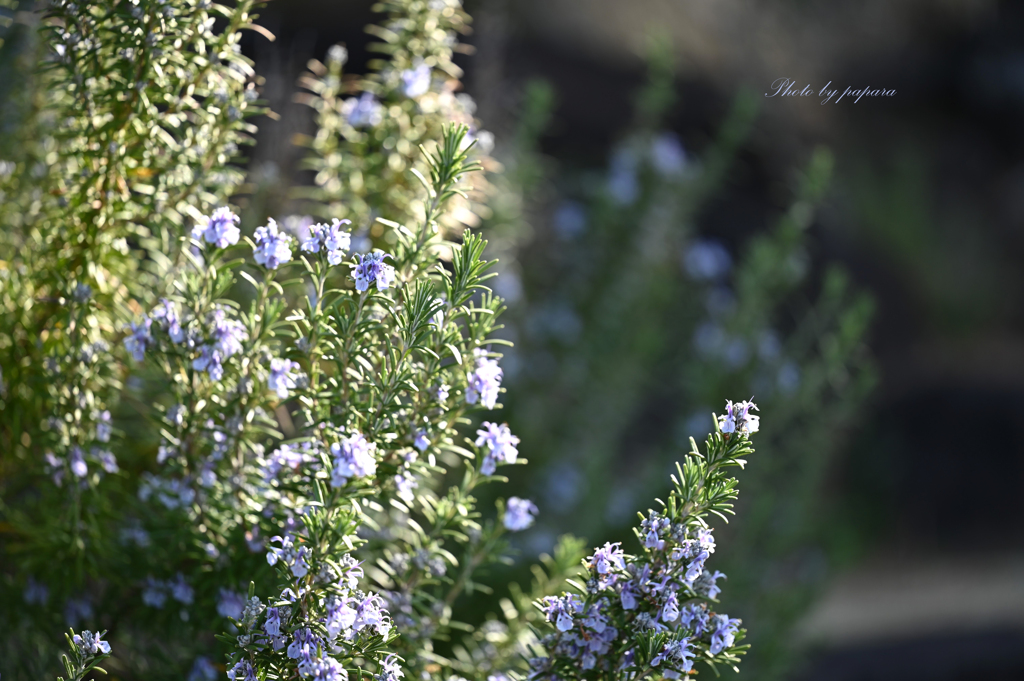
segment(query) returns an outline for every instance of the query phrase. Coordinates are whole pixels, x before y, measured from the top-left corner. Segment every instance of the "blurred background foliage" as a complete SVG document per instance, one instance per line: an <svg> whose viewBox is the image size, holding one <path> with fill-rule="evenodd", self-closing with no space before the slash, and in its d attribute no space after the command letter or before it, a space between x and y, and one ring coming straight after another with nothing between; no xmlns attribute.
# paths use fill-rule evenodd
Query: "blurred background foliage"
<svg viewBox="0 0 1024 681"><path fill-rule="evenodd" d="M1024 250L1024 10L1017 3L977 0L830 3L819 0L694 4L597 0L475 0L451 20L466 44L452 55L426 43L415 53L389 52L401 67L431 57L448 77L449 105L495 134L485 175L452 231L480 226L500 262L499 293L508 303L505 414L532 465L512 482L541 505L542 521L521 543L522 560L494 580L528 582L531 559L568 530L594 543L624 537L637 505L660 491L685 438L706 428L705 414L725 397L754 397L764 418L758 465L743 474L740 518L722 531L718 560L729 577L729 610L744 618L754 646L742 673L760 678L1019 678L1024 665L1024 577L1020 525L1024 518L1024 451L995 424L1014 424L1024 405L1024 280L1020 264ZM367 239L389 201L374 186L404 186L417 142L432 135L396 97L389 133L374 140L340 123L340 106L348 95L366 88L384 100L401 84L375 61L389 36L362 31L390 9L367 1L277 0L260 13L275 42L251 33L241 43L264 82L261 92L276 116L254 119L258 144L248 149L244 207L250 230L257 215L349 217ZM27 21L0 21L0 157L9 157L15 139L7 133L26 103L18 75ZM768 84L781 76L812 84L895 87L896 98L821 106L816 98L765 99ZM395 132L413 146L367 157L376 165L352 168L344 150L382 143ZM507 609L500 586L459 616L470 621ZM991 584L990 609L976 607L966 581ZM335 44L346 45L346 61L329 56ZM793 653L819 646L809 662Z"/></svg>

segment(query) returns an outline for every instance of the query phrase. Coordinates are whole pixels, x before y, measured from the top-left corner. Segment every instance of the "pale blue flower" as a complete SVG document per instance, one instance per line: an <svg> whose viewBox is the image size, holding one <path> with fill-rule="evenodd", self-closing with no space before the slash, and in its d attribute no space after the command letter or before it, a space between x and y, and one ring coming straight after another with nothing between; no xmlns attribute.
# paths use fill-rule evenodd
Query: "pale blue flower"
<svg viewBox="0 0 1024 681"><path fill-rule="evenodd" d="M255 671L248 659L243 658L232 667L227 670L227 676L230 681L258 681Z"/></svg>
<svg viewBox="0 0 1024 681"><path fill-rule="evenodd" d="M401 73L402 87L405 96L412 99L416 99L429 91L431 83L431 68L426 64L421 62L413 68L405 70Z"/></svg>
<svg viewBox="0 0 1024 681"><path fill-rule="evenodd" d="M501 383L503 376L503 372L496 360L488 358L485 350L478 348L474 350L475 368L467 377L468 383L465 394L466 402L471 405L479 403L488 409L493 409L497 400Z"/></svg>
<svg viewBox="0 0 1024 681"><path fill-rule="evenodd" d="M687 155L677 135L670 132L663 132L652 140L650 150L651 164L659 174L666 176L678 176L685 170L687 163Z"/></svg>
<svg viewBox="0 0 1024 681"><path fill-rule="evenodd" d="M290 261L292 257L292 252L290 246L292 239L288 234L278 228L276 221L272 218L268 218L268 225L257 228L254 234L254 260L268 269L275 270L280 266Z"/></svg>
<svg viewBox="0 0 1024 681"><path fill-rule="evenodd" d="M354 624L357 616L357 611L352 606L353 598L332 595L327 597L325 603L327 616L325 626L329 637L333 640L342 632L348 632Z"/></svg>
<svg viewBox="0 0 1024 681"><path fill-rule="evenodd" d="M76 445L71 448L69 455L70 470L77 477L82 478L86 476L88 472L88 468L84 458L84 454L82 449Z"/></svg>
<svg viewBox="0 0 1024 681"><path fill-rule="evenodd" d="M738 432L742 434L751 434L759 431L759 417L750 413L753 410L758 410L754 402L746 401L735 403L727 400L726 414L718 417L720 430L724 433L731 433Z"/></svg>
<svg viewBox="0 0 1024 681"><path fill-rule="evenodd" d="M358 98L350 98L345 101L342 108L342 113L346 118L349 125L355 128L368 127L373 127L379 124L383 118L383 107L376 99L372 93L365 92Z"/></svg>
<svg viewBox="0 0 1024 681"><path fill-rule="evenodd" d="M98 414L97 418L96 433L96 440L104 443L109 442L112 430L111 425L111 416L109 410L104 410Z"/></svg>
<svg viewBox="0 0 1024 681"><path fill-rule="evenodd" d="M488 450L481 465L481 473L492 476L498 463L505 463L512 464L516 462L518 453L517 446L520 440L512 434L507 424L500 425L490 422L483 422L477 433L478 437L475 442L477 447L486 446Z"/></svg>
<svg viewBox="0 0 1024 681"><path fill-rule="evenodd" d="M538 509L532 501L515 497L510 497L507 502L503 523L506 529L513 532L525 530L533 524L535 517L538 513Z"/></svg>
<svg viewBox="0 0 1024 681"><path fill-rule="evenodd" d="M194 589L186 582L183 574L179 572L173 580L168 584L172 598L184 604L188 605L192 603L194 598Z"/></svg>
<svg viewBox="0 0 1024 681"><path fill-rule="evenodd" d="M702 281L715 281L723 278L730 272L732 265L732 259L729 253L720 242L712 240L696 240L689 246L683 257L683 265L690 277L695 280Z"/></svg>
<svg viewBox="0 0 1024 681"><path fill-rule="evenodd" d="M215 210L211 216L206 217L192 229L192 237L197 240L202 239L207 243L212 244L219 248L225 248L238 243L240 236L238 225L241 219L227 207L222 207Z"/></svg>
<svg viewBox="0 0 1024 681"><path fill-rule="evenodd" d="M38 582L32 577L29 577L23 592L23 598L26 604L45 606L48 601L49 595L49 589L45 585Z"/></svg>
<svg viewBox="0 0 1024 681"><path fill-rule="evenodd" d="M239 321L228 317L226 312L222 307L213 311L210 317L211 336L221 357L226 359L242 351L244 342L248 339L248 334L243 324Z"/></svg>
<svg viewBox="0 0 1024 681"><path fill-rule="evenodd" d="M94 457L106 473L111 474L117 473L119 469L116 459L112 452L108 450L102 450L98 448L93 448L91 451L92 456Z"/></svg>
<svg viewBox="0 0 1024 681"><path fill-rule="evenodd" d="M140 323L132 322L130 325L131 333L123 340L125 347L136 361L143 361L145 351L152 342L152 336L150 335L151 319L145 317Z"/></svg>
<svg viewBox="0 0 1024 681"><path fill-rule="evenodd" d="M369 442L361 433L355 433L350 436L342 439L341 442L332 444L330 450L333 456L333 466L331 482L332 487L342 487L351 477L362 477L373 475L376 471L376 462L374 455L376 444Z"/></svg>
<svg viewBox="0 0 1024 681"><path fill-rule="evenodd" d="M605 575L610 573L614 569L625 570L624 553L619 542L614 543L607 543L601 548L596 550L594 554L587 559L594 569L600 575Z"/></svg>
<svg viewBox="0 0 1024 681"><path fill-rule="evenodd" d="M218 614L224 617L237 620L241 618L244 609L246 604L246 598L244 594L230 589L220 588L217 609Z"/></svg>
<svg viewBox="0 0 1024 681"><path fill-rule="evenodd" d="M326 254L329 265L337 265L341 263L345 253L350 249L351 241L351 234L347 231L342 231L341 226L352 224L349 220L339 220L335 219L331 225L321 224L316 224L309 227L309 237L302 243L301 248L304 252L319 253L322 249Z"/></svg>
<svg viewBox="0 0 1024 681"><path fill-rule="evenodd" d="M266 613L266 620L263 627L268 636L277 636L281 635L280 626L281 626L280 613L279 608L275 607L268 607Z"/></svg>
<svg viewBox="0 0 1024 681"><path fill-rule="evenodd" d="M737 619L731 619L726 615L722 614L718 614L711 617L710 628L712 629L711 644L709 647L709 652L714 655L719 653L733 645L741 620Z"/></svg>
<svg viewBox="0 0 1024 681"><path fill-rule="evenodd" d="M414 490L419 486L414 478L407 473L399 473L394 479L398 496L407 503L411 503L414 499Z"/></svg>
<svg viewBox="0 0 1024 681"><path fill-rule="evenodd" d="M109 654L111 650L109 643L101 640L101 634L88 631L84 631L74 636L72 640L81 652L90 656L101 654Z"/></svg>
<svg viewBox="0 0 1024 681"><path fill-rule="evenodd" d="M219 678L219 673L209 657L203 656L198 656L195 660L190 673L188 677L188 681L215 681Z"/></svg>
<svg viewBox="0 0 1024 681"><path fill-rule="evenodd" d="M162 608L166 602L168 595L166 583L161 580L158 580L152 577L147 577L146 583L142 592L142 599L143 603L149 606L157 608Z"/></svg>
<svg viewBox="0 0 1024 681"><path fill-rule="evenodd" d="M376 250L370 253L358 255L359 263L352 265L352 276L355 282L356 291L365 292L375 282L379 291L387 290L395 281L395 271L393 267L385 263L384 259L391 255Z"/></svg>
<svg viewBox="0 0 1024 681"><path fill-rule="evenodd" d="M275 391L279 399L287 399L289 391L296 387L296 381L297 377L294 372L300 368L298 363L286 359L276 358L271 361L270 371L268 379L268 387L273 391Z"/></svg>
<svg viewBox="0 0 1024 681"><path fill-rule="evenodd" d="M200 371L206 371L209 375L211 380L216 381L220 381L223 376L222 356L219 350L213 346L205 345L200 348L200 356L194 359L192 363L193 369Z"/></svg>

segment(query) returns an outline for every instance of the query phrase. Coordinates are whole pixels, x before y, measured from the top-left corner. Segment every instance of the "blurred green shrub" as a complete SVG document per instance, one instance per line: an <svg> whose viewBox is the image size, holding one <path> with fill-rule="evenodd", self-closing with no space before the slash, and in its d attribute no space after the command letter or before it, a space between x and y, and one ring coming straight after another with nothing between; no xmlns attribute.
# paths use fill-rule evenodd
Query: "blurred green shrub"
<svg viewBox="0 0 1024 681"><path fill-rule="evenodd" d="M623 536L639 500L666 489L664 478L678 444L707 430L710 409L728 395L753 395L764 413L771 413L760 439L758 465L741 476L748 493L737 521L718 529L730 551L721 568L730 576L726 605L750 627L747 674L778 679L793 663L792 630L826 573L828 529L820 512L827 474L874 383L874 369L864 341L873 308L868 297L851 290L843 271L833 266L814 267L807 231L829 182L833 162L828 150L817 149L795 181L793 202L772 227L732 246L700 233L701 212L728 181L731 164L757 112L753 98L740 94L714 142L699 159L684 149L676 135L660 128L674 97L670 50L656 44L650 61L651 79L638 97L635 120L611 154L607 171L563 169L538 154L538 126L523 125L515 144L499 144L495 155L510 171L496 181L507 195L495 203L496 250L510 276L499 281L496 290L510 300L509 392L506 417L531 449L531 461L544 471L518 481L543 509L530 547L543 547L566 528L595 544ZM525 99L526 120L544 120L551 92L535 83ZM796 432L802 436L783 442L782 434Z"/></svg>

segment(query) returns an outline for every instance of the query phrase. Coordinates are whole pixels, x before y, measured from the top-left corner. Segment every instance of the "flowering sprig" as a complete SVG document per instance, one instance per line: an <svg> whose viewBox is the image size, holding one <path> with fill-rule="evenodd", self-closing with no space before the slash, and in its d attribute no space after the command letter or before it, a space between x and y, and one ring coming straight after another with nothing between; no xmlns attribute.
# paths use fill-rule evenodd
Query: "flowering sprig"
<svg viewBox="0 0 1024 681"><path fill-rule="evenodd" d="M735 665L746 647L737 645L744 635L739 620L714 611L721 588L717 583L724 575L706 570L705 563L715 550L715 540L705 521L711 514L726 519L737 496L736 479L726 476L729 467L745 465L745 457L754 452L747 437L757 428L717 428L707 439L705 453L701 453L691 438L691 450L672 478L674 488L660 511L648 511L635 531L643 551L635 556L624 552L619 543L610 543L596 550L584 563L587 573L584 584L577 584L578 592L542 599L537 605L554 630L540 641L546 651L529 660L533 679L634 679L656 674L670 679L694 672L694 662L701 661L713 669L720 664ZM736 407L729 401L727 416L737 418L756 407L750 402Z"/></svg>
<svg viewBox="0 0 1024 681"><path fill-rule="evenodd" d="M111 650L110 644L101 639L107 632L98 632L84 631L80 634L76 634L72 628L70 635L66 635L71 651L70 656L66 654L62 655L62 660L67 677L58 677L58 681L82 681L91 671L96 670L104 674L107 672L98 666L100 662L110 656Z"/></svg>

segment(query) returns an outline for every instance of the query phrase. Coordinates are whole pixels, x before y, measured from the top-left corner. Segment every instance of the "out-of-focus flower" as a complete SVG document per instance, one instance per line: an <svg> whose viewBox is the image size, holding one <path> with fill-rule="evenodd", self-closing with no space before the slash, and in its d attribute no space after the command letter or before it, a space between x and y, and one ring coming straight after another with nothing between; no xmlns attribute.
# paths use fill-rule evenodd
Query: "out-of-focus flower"
<svg viewBox="0 0 1024 681"><path fill-rule="evenodd" d="M281 265L290 261L292 257L290 245L292 239L288 234L278 228L277 223L273 218L269 218L266 226L257 228L254 234L254 257L255 261L271 270L276 270Z"/></svg>
<svg viewBox="0 0 1024 681"><path fill-rule="evenodd" d="M238 243L240 236L238 225L240 218L227 207L222 207L215 210L211 216L204 217L192 230L192 237L197 240L202 239L206 242L220 248L225 248Z"/></svg>
<svg viewBox="0 0 1024 681"><path fill-rule="evenodd" d="M538 509L532 501L515 497L510 497L507 502L503 523L506 529L510 531L519 531L527 529L533 524L535 517L538 513Z"/></svg>
<svg viewBox="0 0 1024 681"><path fill-rule="evenodd" d="M502 370L496 360L488 358L486 351L478 347L474 352L476 363L474 370L469 374L465 397L468 404L475 404L479 402L488 409L493 409L497 400L503 375Z"/></svg>
<svg viewBox="0 0 1024 681"><path fill-rule="evenodd" d="M418 98L429 91L431 83L431 68L426 64L421 62L413 68L405 70L401 73L402 89L405 96L414 99Z"/></svg>
<svg viewBox="0 0 1024 681"><path fill-rule="evenodd" d="M342 112L350 126L354 128L373 127L379 124L383 119L383 107L376 99L372 93L365 92L358 98L349 98L343 103Z"/></svg>

